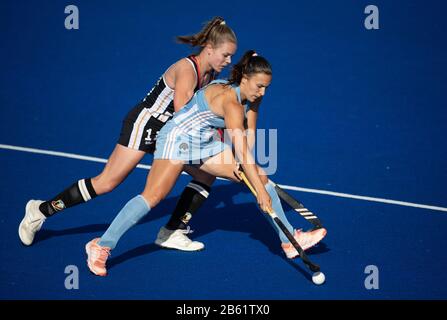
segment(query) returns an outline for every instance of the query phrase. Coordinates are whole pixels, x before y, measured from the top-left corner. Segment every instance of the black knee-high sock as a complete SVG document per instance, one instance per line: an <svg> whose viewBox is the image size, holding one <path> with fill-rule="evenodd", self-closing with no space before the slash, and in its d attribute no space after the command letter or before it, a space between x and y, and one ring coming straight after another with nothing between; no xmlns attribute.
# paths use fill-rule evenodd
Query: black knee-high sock
<svg viewBox="0 0 447 320"><path fill-rule="evenodd" d="M88 201L98 196L97 195L93 187L91 182L91 178L80 180L50 200L43 202L39 207L40 211L47 217L51 216L58 212L63 210Z"/></svg>
<svg viewBox="0 0 447 320"><path fill-rule="evenodd" d="M181 229L185 229L188 223L192 216L203 204L208 197L210 191L210 187L200 182L196 181L191 181L185 188L181 195L176 207L169 220L165 227L171 230Z"/></svg>

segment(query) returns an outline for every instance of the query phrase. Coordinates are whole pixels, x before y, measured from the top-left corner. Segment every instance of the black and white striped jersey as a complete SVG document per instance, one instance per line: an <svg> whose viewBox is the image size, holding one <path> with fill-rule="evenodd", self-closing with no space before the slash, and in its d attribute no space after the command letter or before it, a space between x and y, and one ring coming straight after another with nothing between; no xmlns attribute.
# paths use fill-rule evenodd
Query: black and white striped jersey
<svg viewBox="0 0 447 320"><path fill-rule="evenodd" d="M154 153L156 137L159 131L164 125L168 121L174 116L174 90L167 85L163 75L142 101L134 108L130 111L123 122L119 143L120 144L133 149L140 150L150 153ZM194 92L210 82L216 76L214 72L206 83L201 83L201 77L202 75L195 57L192 55L186 58L192 65L195 71L197 82Z"/></svg>

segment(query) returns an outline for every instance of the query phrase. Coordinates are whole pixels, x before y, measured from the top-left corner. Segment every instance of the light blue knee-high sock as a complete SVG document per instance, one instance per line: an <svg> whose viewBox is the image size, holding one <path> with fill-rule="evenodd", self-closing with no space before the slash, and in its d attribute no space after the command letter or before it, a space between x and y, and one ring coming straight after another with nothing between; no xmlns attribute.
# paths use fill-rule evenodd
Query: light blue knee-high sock
<svg viewBox="0 0 447 320"><path fill-rule="evenodd" d="M273 184L269 182L265 186L266 190L269 194L272 200L272 207L274 211L278 217L283 223L286 227L289 232L293 235L294 233L294 229L290 224L286 217L283 209L278 195ZM268 214L264 214L268 220L272 225L277 232L280 238L281 242L286 243L290 242L282 231Z"/></svg>
<svg viewBox="0 0 447 320"><path fill-rule="evenodd" d="M110 247L108 248L114 249L117 243L124 233L141 220L151 209L149 205L146 201L143 196L139 195L127 202L127 203L121 210L115 218L112 223L103 235L98 243L101 246Z"/></svg>

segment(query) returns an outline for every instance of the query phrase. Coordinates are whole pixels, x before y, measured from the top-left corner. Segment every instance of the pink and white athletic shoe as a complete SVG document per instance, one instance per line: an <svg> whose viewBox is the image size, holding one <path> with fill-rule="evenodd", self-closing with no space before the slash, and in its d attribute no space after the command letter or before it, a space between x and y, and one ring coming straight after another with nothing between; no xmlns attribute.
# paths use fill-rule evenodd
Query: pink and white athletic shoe
<svg viewBox="0 0 447 320"><path fill-rule="evenodd" d="M96 238L87 243L85 247L87 255L87 264L91 272L99 276L106 276L107 274L106 263L107 259L110 255L110 247L103 247L98 244L100 238Z"/></svg>
<svg viewBox="0 0 447 320"><path fill-rule="evenodd" d="M303 250L306 250L316 245L326 236L327 232L326 228L320 228L315 230L304 232L300 229L299 230L295 230L294 237ZM287 257L287 258L291 259L295 258L300 255L298 252L292 244L293 243L287 242L289 243L282 243L281 246Z"/></svg>

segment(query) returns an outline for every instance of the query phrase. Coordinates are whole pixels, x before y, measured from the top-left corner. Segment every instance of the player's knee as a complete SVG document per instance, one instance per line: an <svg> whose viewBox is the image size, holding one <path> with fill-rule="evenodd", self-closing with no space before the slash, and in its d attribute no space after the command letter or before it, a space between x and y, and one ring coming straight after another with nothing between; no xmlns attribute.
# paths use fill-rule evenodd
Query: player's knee
<svg viewBox="0 0 447 320"><path fill-rule="evenodd" d="M158 205L165 197L166 195L156 191L151 191L153 192L143 192L142 195L149 204L151 208L151 209Z"/></svg>
<svg viewBox="0 0 447 320"><path fill-rule="evenodd" d="M264 175L259 175L261 181L265 186L269 181L268 176Z"/></svg>
<svg viewBox="0 0 447 320"><path fill-rule="evenodd" d="M264 185L268 183L269 181L269 179L267 175L264 170L260 167L258 167L257 170L259 176L261 181Z"/></svg>

